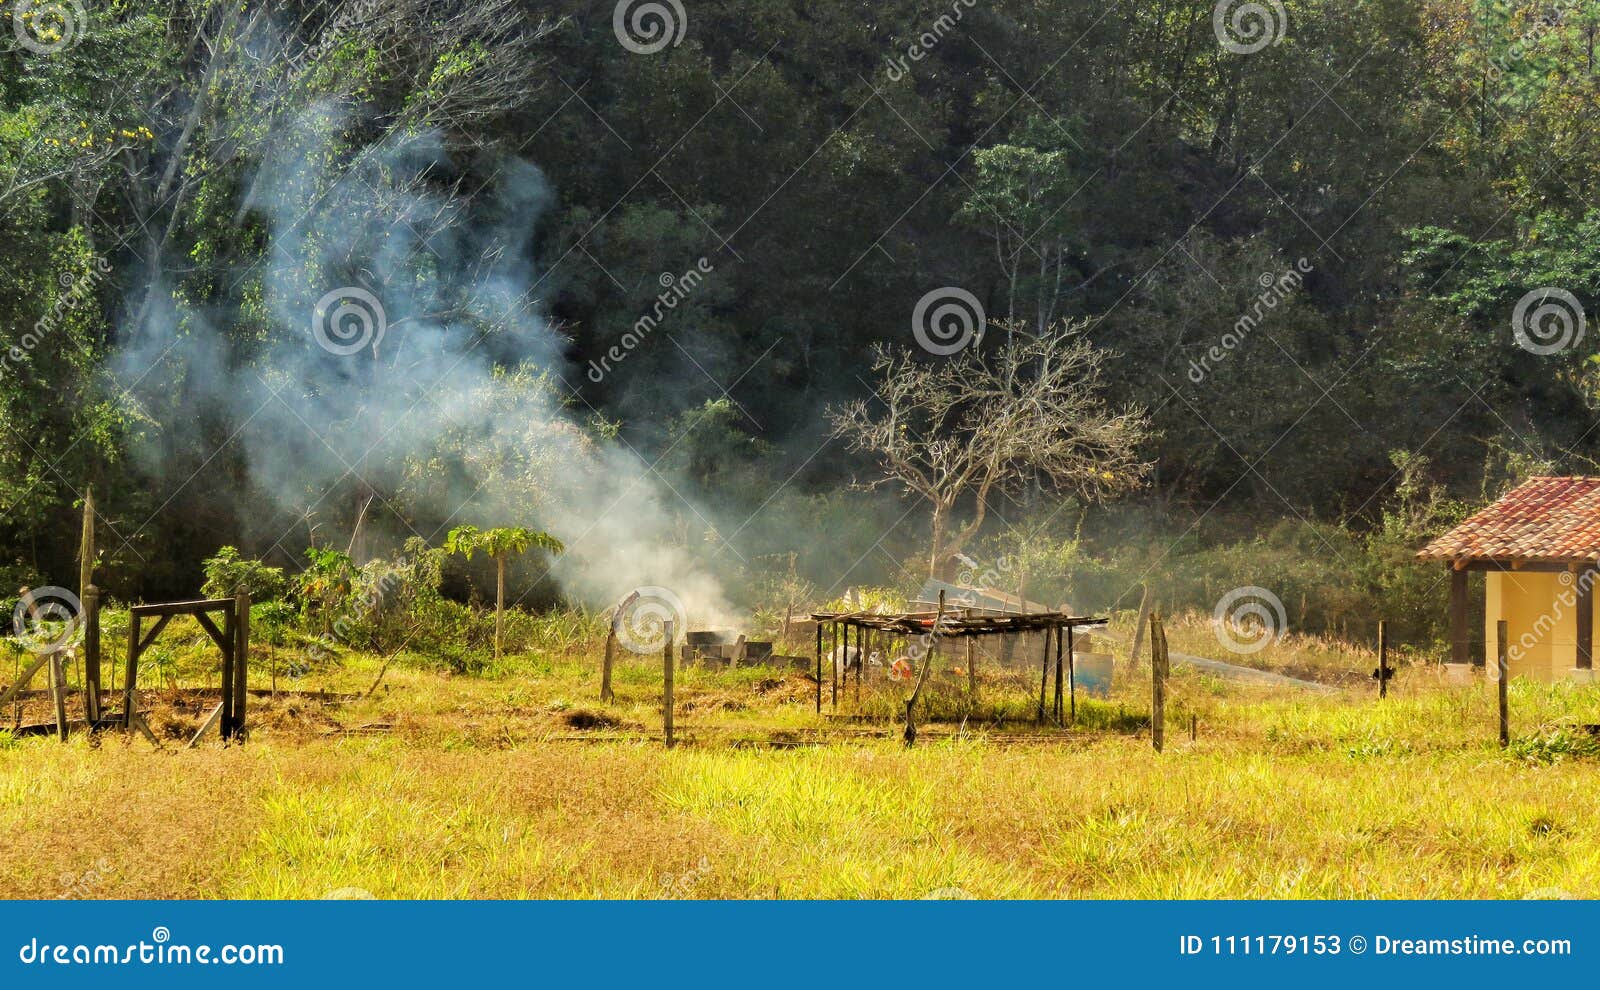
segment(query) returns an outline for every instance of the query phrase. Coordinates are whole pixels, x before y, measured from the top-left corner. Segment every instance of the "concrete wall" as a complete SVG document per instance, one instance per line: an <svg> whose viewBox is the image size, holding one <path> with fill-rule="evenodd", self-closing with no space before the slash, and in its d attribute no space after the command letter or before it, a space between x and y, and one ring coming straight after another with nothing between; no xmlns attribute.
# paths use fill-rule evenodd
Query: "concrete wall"
<svg viewBox="0 0 1600 990"><path fill-rule="evenodd" d="M1497 621L1503 619L1508 623L1509 671L1511 678L1522 676L1545 682L1567 679L1576 664L1577 625L1576 620L1577 586L1570 573L1491 571L1486 574L1485 645L1487 671L1492 679L1497 671Z"/></svg>

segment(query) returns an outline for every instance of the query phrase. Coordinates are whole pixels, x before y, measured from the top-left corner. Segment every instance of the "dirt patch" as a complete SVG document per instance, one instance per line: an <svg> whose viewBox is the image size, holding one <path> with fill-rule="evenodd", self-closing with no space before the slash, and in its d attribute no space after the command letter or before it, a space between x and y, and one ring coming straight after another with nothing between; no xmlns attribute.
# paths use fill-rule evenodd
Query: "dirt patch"
<svg viewBox="0 0 1600 990"><path fill-rule="evenodd" d="M567 713L564 718L564 722L570 727L582 730L611 729L619 727L623 724L623 720L613 714L605 712L598 712L586 709L578 709Z"/></svg>

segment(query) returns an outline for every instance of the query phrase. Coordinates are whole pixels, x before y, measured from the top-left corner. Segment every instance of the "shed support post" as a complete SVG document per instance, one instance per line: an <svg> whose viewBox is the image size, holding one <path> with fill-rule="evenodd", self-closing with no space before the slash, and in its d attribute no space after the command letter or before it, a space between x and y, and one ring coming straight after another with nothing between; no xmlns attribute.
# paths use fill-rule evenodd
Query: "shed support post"
<svg viewBox="0 0 1600 990"><path fill-rule="evenodd" d="M1472 662L1469 652L1469 643L1467 627L1467 611L1468 571L1452 568L1451 575L1449 611L1449 634L1451 646L1450 658L1452 663L1466 664Z"/></svg>
<svg viewBox="0 0 1600 990"><path fill-rule="evenodd" d="M1579 569L1575 575L1577 597L1576 608L1576 628L1577 638L1575 667L1585 670L1592 669L1594 604L1593 597L1593 585L1596 575L1594 568L1587 566Z"/></svg>

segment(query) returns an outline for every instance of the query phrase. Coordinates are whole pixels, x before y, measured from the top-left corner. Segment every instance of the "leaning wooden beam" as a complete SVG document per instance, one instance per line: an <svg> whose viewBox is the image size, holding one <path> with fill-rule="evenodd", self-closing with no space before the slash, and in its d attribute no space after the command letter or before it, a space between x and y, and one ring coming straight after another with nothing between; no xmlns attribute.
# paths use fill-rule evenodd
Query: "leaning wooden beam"
<svg viewBox="0 0 1600 990"><path fill-rule="evenodd" d="M194 617L202 628L216 644L219 648L225 651L229 648L229 641L224 632L218 628L213 619L205 613L197 613Z"/></svg>
<svg viewBox="0 0 1600 990"><path fill-rule="evenodd" d="M195 748L201 739L219 720L223 705L219 702L211 711L189 742L186 747L190 749Z"/></svg>
<svg viewBox="0 0 1600 990"><path fill-rule="evenodd" d="M139 643L139 650L141 653L146 650L170 621L173 616L169 614L163 614L144 636Z"/></svg>
<svg viewBox="0 0 1600 990"><path fill-rule="evenodd" d="M50 658L48 654L38 655L22 672L17 681L0 694L0 706L7 704L15 698L31 681L38 671L44 667Z"/></svg>

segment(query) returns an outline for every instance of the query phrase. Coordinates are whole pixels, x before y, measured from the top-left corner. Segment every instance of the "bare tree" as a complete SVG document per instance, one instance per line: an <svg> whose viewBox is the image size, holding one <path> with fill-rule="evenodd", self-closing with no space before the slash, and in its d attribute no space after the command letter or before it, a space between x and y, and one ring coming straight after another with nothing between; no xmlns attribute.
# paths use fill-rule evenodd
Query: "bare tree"
<svg viewBox="0 0 1600 990"><path fill-rule="evenodd" d="M1095 502L1139 486L1151 465L1138 459L1138 448L1148 436L1148 420L1142 409L1111 410L1103 397L1102 370L1109 353L1094 346L1084 335L1086 323L1061 323L1036 336L1018 325L1002 326L1007 343L986 356L971 348L952 358L933 363L907 350L880 346L873 351L877 402L858 400L829 412L834 436L877 460L883 475L870 485L894 483L927 502L932 512L929 576L938 576L943 562L959 551L978 533L988 515L991 498L1037 479L1061 492ZM963 525L954 516L968 500L971 512Z"/></svg>

